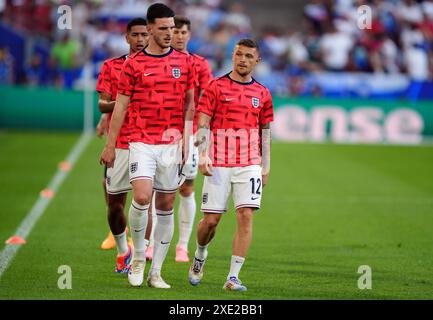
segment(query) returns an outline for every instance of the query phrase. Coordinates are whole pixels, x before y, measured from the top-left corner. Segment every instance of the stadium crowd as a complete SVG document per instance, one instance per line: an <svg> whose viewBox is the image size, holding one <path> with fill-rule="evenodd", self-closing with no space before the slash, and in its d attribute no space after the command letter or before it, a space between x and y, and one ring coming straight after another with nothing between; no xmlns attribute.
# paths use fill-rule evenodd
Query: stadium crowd
<svg viewBox="0 0 433 320"><path fill-rule="evenodd" d="M231 53L235 43L241 38L252 35L258 37L262 52L262 63L257 67L256 76L275 93L297 95L301 93L305 76L315 71L348 72L363 72L381 74L406 74L417 81L427 81L433 79L433 0L309 0L299 12L302 27L280 28L277 23L270 21L267 26L258 31L244 9L248 3L219 0L178 0L174 1L163 1L175 9L178 14L186 15L192 20L193 34L189 50L207 58L216 76L229 70L231 63ZM48 54L27 49L23 74L13 78L14 58L7 47L0 48L0 83L25 83L29 85L48 85L72 87L75 80L80 78L82 67L90 61L95 80L102 61L109 57L124 54L127 50L123 36L126 22L140 12L144 13L153 1L139 0L88 0L82 1L10 0L0 2L0 13L2 24L25 34L30 43L42 44ZM58 9L63 3L72 6L72 30L66 32L57 28ZM371 28L362 29L357 26L360 15L358 9L362 4L371 7L372 17Z"/></svg>

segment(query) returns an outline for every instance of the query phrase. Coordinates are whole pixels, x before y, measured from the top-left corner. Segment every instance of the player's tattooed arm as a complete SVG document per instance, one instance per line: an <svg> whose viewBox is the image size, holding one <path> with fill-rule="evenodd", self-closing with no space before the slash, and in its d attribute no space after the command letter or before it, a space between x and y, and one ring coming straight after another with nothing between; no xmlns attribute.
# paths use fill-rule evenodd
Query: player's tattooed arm
<svg viewBox="0 0 433 320"><path fill-rule="evenodd" d="M111 101L111 96L109 93L105 92L101 92L99 95L98 104L99 109L101 113L109 113L113 111L115 105L115 101Z"/></svg>
<svg viewBox="0 0 433 320"><path fill-rule="evenodd" d="M211 117L204 113L200 112L198 122L197 140L194 145L198 147L199 155L199 170L203 175L210 176L212 175L212 162L208 155L210 140L210 123Z"/></svg>
<svg viewBox="0 0 433 320"><path fill-rule="evenodd" d="M270 123L261 126L260 129L260 133L262 144L262 179L263 185L264 187L267 183L270 171L271 163L271 134Z"/></svg>
<svg viewBox="0 0 433 320"><path fill-rule="evenodd" d="M106 144L100 158L100 163L104 164L108 167L113 167L115 158L115 146L117 138L123 123L130 100L129 96L118 94L117 96L116 103L114 108L109 131L107 138Z"/></svg>
<svg viewBox="0 0 433 320"><path fill-rule="evenodd" d="M200 112L199 114L198 121L198 128L196 138L195 146L198 147L199 153L206 153L207 155L210 136L210 129L209 131L211 117L204 113Z"/></svg>

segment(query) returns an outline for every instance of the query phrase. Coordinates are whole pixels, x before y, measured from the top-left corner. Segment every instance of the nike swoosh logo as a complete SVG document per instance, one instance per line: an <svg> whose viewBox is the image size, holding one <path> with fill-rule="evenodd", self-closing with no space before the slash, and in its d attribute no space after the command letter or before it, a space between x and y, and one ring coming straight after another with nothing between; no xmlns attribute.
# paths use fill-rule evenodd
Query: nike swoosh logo
<svg viewBox="0 0 433 320"><path fill-rule="evenodd" d="M143 73L144 76L148 76L152 75L152 73Z"/></svg>
<svg viewBox="0 0 433 320"><path fill-rule="evenodd" d="M251 200L255 200L259 199L259 197L251 197Z"/></svg>
<svg viewBox="0 0 433 320"><path fill-rule="evenodd" d="M142 228L142 229L137 230L133 230L136 232L140 232L144 230L146 228Z"/></svg>
<svg viewBox="0 0 433 320"><path fill-rule="evenodd" d="M169 244L171 242L165 242L161 241L161 244L166 245L164 244Z"/></svg>
<svg viewBox="0 0 433 320"><path fill-rule="evenodd" d="M234 100L234 98L226 98L225 101L230 101Z"/></svg>

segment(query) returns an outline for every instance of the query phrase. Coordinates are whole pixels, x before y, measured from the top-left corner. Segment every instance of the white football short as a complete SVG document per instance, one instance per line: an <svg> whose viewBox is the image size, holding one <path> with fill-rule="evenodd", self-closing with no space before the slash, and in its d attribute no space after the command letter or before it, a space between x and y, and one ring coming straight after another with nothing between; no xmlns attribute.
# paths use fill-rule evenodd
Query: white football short
<svg viewBox="0 0 433 320"><path fill-rule="evenodd" d="M189 156L185 164L183 169L183 173L185 174L187 180L192 180L196 178L198 170L198 148L194 146L194 137L192 136L190 137L189 148Z"/></svg>
<svg viewBox="0 0 433 320"><path fill-rule="evenodd" d="M183 183L185 179L185 176L182 171L181 160L182 154L181 152L181 144L157 145L153 145L136 142L130 143L129 170L129 177L131 181L142 179L148 179L153 180L153 189L156 191L169 193L170 192L175 192Z"/></svg>
<svg viewBox="0 0 433 320"><path fill-rule="evenodd" d="M107 168L106 173L106 188L108 194L119 194L129 192L132 188L129 179L129 173L128 169L129 161L129 149L124 149L116 148L115 151L116 157L113 168Z"/></svg>
<svg viewBox="0 0 433 320"><path fill-rule="evenodd" d="M208 213L223 213L227 211L230 194L233 192L233 197L235 209L246 207L260 209L262 190L262 168L258 165L252 165L243 167L213 167L213 176L205 176L203 186L201 211Z"/></svg>

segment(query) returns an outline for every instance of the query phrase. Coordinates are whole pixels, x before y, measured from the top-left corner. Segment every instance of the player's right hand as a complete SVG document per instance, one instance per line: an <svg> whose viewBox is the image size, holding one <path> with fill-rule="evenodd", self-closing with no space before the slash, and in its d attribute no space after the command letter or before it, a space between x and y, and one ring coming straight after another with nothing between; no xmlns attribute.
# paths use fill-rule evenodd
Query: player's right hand
<svg viewBox="0 0 433 320"><path fill-rule="evenodd" d="M205 143L205 137L201 137L203 138L201 140L197 139L194 143L195 148L196 147L200 146L204 141Z"/></svg>
<svg viewBox="0 0 433 320"><path fill-rule="evenodd" d="M198 168L201 173L206 176L212 176L213 174L212 160L207 155L205 156L200 156L199 162L199 166Z"/></svg>
<svg viewBox="0 0 433 320"><path fill-rule="evenodd" d="M100 163L101 165L105 165L108 168L110 168L114 166L115 157L115 148L113 147L105 146L100 158Z"/></svg>

